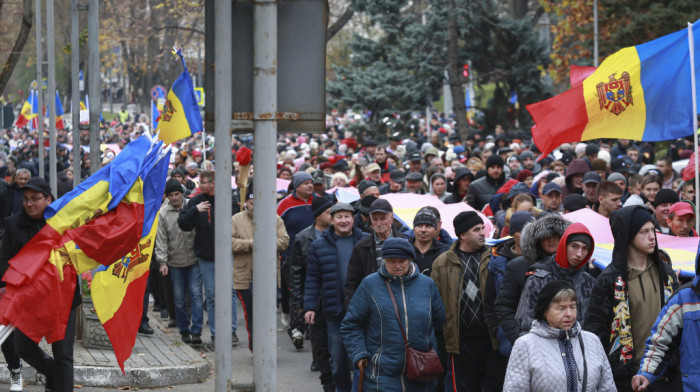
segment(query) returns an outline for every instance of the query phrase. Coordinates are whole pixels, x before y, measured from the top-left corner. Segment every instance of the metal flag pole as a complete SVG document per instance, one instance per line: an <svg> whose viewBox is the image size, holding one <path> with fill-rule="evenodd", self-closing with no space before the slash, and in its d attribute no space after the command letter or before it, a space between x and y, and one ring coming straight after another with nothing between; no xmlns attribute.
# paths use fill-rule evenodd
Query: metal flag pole
<svg viewBox="0 0 700 392"><path fill-rule="evenodd" d="M49 182L54 198L57 194L56 141L56 99L55 68L54 31L54 4L53 0L46 0L46 35L47 49L48 71L48 94L49 122ZM44 152L44 146L42 145L40 151Z"/></svg>
<svg viewBox="0 0 700 392"><path fill-rule="evenodd" d="M700 175L698 159L700 155L698 151L697 103L696 90L695 60L694 47L693 23L688 22L688 31L689 53L691 71L692 101L692 111L693 115L691 120L692 124L694 138L695 160L694 164L695 166L695 205L696 209L695 220L695 228L697 231L700 227L700 214L698 214L698 207L700 203L700 178L698 174Z"/></svg>
<svg viewBox="0 0 700 392"><path fill-rule="evenodd" d="M202 135L202 150L203 162L206 162L206 142L205 135L206 131L204 130L203 129L201 133Z"/></svg>
<svg viewBox="0 0 700 392"><path fill-rule="evenodd" d="M36 41L37 63L37 84L36 88L38 109L37 118L38 144L37 149L39 167L39 176L44 177L44 163L43 118L43 108L44 104L43 97L43 76L42 29L42 0L35 0L36 10L35 20L36 28Z"/></svg>

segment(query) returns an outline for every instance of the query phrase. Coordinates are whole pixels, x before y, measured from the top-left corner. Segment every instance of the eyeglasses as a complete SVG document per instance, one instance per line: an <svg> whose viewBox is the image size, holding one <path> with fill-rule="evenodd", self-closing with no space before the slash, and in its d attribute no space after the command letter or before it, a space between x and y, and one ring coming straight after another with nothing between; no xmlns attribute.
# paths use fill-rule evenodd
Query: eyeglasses
<svg viewBox="0 0 700 392"><path fill-rule="evenodd" d="M212 181L206 182L202 181L201 180L200 185L204 185L212 183Z"/></svg>
<svg viewBox="0 0 700 392"><path fill-rule="evenodd" d="M47 198L45 197L47 196L38 196L40 197L24 198L22 199L22 203L25 204L35 204Z"/></svg>

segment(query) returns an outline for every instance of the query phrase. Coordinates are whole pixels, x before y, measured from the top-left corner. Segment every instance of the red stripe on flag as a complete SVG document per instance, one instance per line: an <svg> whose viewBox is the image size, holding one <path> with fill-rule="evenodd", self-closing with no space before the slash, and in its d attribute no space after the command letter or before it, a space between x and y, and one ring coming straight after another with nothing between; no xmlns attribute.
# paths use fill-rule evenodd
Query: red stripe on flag
<svg viewBox="0 0 700 392"><path fill-rule="evenodd" d="M112 318L103 323L104 328L111 341L114 350L115 356L123 372L124 372L124 362L130 357L141 321L143 310L143 300L149 274L147 270L143 275L129 284L122 300L121 305Z"/></svg>
<svg viewBox="0 0 700 392"><path fill-rule="evenodd" d="M533 140L542 153L542 158L562 144L580 141L583 132L588 122L588 117L583 92L583 84L579 84L561 94L541 102L526 106L536 125L532 127Z"/></svg>

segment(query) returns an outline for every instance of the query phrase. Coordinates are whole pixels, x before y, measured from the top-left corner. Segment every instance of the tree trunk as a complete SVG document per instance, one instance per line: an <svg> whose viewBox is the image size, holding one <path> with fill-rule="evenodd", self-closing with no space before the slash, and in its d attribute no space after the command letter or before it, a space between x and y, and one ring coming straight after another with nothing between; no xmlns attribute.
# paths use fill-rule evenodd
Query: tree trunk
<svg viewBox="0 0 700 392"><path fill-rule="evenodd" d="M452 97L455 117L457 122L457 131L461 140L465 140L468 135L467 119L466 115L465 98L462 86L462 78L460 70L461 68L458 62L458 46L459 32L457 22L457 13L455 0L450 0L449 4L451 12L448 21L448 39L447 43L448 61L448 73L450 90Z"/></svg>
<svg viewBox="0 0 700 392"><path fill-rule="evenodd" d="M3 92L7 84L20 57L33 25L32 21L34 17L31 0L23 0L23 13L21 27L12 50L4 66L0 72L0 94Z"/></svg>

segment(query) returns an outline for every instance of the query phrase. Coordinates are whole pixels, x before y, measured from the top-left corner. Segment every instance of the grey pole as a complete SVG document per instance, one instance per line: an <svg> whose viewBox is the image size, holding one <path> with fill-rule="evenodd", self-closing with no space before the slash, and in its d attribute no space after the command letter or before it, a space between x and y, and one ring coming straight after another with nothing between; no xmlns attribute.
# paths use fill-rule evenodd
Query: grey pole
<svg viewBox="0 0 700 392"><path fill-rule="evenodd" d="M80 125L80 104L79 81L79 29L78 0L71 0L71 82L71 109L72 123L73 145L73 186L76 187L80 184L81 178L81 157L80 150L81 148L79 123Z"/></svg>
<svg viewBox="0 0 700 392"><path fill-rule="evenodd" d="M231 237L231 216L232 212L231 197L231 136L230 132L232 113L232 79L231 75L232 61L232 41L228 39L218 39L215 43L215 78L217 89L215 104L215 148L218 153L216 157L215 188L215 210L212 216L216 216L215 225L215 295L216 361L215 392L229 391L232 372L231 330L232 326L232 287L233 259ZM231 37L232 1L216 1L215 28L219 37Z"/></svg>
<svg viewBox="0 0 700 392"><path fill-rule="evenodd" d="M49 122L49 139L50 143L49 158L49 163L50 185L53 196L57 195L57 179L56 156L56 104L55 65L54 36L54 9L53 0L46 0L47 24L47 48L48 70L48 92Z"/></svg>
<svg viewBox="0 0 700 392"><path fill-rule="evenodd" d="M99 22L98 18L99 12L99 0L90 0L88 8L88 44L89 96L91 100L89 111L90 133L90 173L93 174L101 168L100 155L100 117L101 107L100 84L99 47Z"/></svg>
<svg viewBox="0 0 700 392"><path fill-rule="evenodd" d="M598 28L598 1L594 0L594 6L593 4L594 10L594 62L594 66L597 67L599 63L599 58L598 35L599 37Z"/></svg>
<svg viewBox="0 0 700 392"><path fill-rule="evenodd" d="M255 199L254 241L253 254L253 317L255 321L253 339L254 354L253 359L254 365L253 369L255 390L259 392L270 392L277 391L277 326L276 322L277 258L276 247L264 245L270 243L270 236L276 236L276 206L275 189L276 163L274 159L276 152L277 123L274 115L277 111L277 0L255 0L253 36L254 41L253 70L253 103L255 123L254 137ZM217 100L222 89L217 88Z"/></svg>
<svg viewBox="0 0 700 392"><path fill-rule="evenodd" d="M43 64L42 41L42 21L41 17L42 13L42 4L41 0L35 0L36 10L35 18L36 30L36 40L37 62L37 92L38 111L37 118L38 128L37 126L39 144L37 150L39 162L39 176L44 177L44 158L43 135L43 108L44 104L43 99Z"/></svg>

